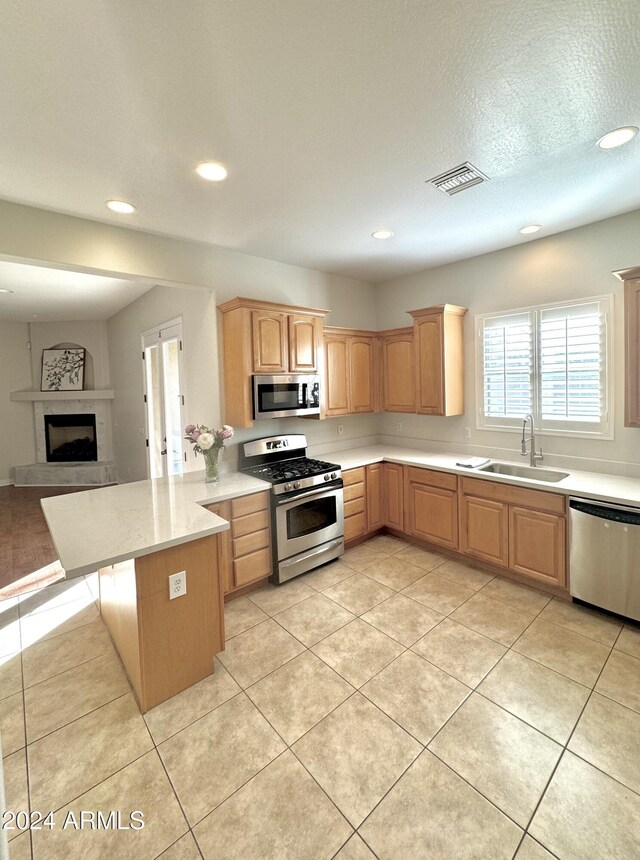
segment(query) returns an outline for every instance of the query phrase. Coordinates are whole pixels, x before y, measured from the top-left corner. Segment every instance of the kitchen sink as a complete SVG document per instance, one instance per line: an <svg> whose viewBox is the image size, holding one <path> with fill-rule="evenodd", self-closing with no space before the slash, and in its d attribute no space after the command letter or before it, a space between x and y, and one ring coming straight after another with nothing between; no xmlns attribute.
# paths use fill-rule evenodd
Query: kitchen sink
<svg viewBox="0 0 640 860"><path fill-rule="evenodd" d="M551 483L557 483L568 477L569 473L535 467L530 467L499 463L491 463L487 465L479 468L478 471L505 476Z"/></svg>

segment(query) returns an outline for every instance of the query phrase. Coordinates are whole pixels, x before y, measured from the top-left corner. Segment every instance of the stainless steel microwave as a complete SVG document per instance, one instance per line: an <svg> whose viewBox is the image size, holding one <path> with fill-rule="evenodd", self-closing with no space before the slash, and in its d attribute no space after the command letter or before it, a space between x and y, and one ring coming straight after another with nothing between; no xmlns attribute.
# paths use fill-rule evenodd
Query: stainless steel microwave
<svg viewBox="0 0 640 860"><path fill-rule="evenodd" d="M318 375L302 374L287 374L269 375L262 374L253 376L253 393L254 419L266 419L290 416L310 416L320 413L320 379Z"/></svg>

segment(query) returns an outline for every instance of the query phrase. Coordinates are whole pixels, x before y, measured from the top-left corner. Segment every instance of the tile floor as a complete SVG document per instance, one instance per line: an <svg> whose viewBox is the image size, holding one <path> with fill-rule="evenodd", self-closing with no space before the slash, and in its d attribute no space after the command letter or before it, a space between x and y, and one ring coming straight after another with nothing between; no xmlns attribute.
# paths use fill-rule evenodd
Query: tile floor
<svg viewBox="0 0 640 860"><path fill-rule="evenodd" d="M640 855L640 629L560 601L385 535L349 551L337 562L278 588L270 586L226 605L227 646L216 661L215 674L142 717L97 610L95 575L0 602L0 719L9 808L55 812L56 829L9 833L13 860L134 860L259 860L368 860L512 860L632 860ZM61 829L68 811L144 811L145 827L140 831Z"/></svg>

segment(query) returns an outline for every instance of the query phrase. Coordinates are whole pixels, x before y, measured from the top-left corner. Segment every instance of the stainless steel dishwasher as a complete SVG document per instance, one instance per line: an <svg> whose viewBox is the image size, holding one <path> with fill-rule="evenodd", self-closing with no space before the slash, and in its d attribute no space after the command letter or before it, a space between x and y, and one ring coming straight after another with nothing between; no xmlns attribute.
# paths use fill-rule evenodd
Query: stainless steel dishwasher
<svg viewBox="0 0 640 860"><path fill-rule="evenodd" d="M570 592L573 597L640 622L640 508L636 508L570 497Z"/></svg>

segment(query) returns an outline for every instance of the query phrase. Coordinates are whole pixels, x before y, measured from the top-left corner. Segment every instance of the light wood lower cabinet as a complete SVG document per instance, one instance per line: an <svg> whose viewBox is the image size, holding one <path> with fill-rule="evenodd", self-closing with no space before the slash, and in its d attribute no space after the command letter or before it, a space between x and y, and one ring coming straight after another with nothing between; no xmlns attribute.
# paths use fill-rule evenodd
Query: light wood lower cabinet
<svg viewBox="0 0 640 860"><path fill-rule="evenodd" d="M460 480L460 550L466 554L539 582L563 588L567 585L566 566L566 501L564 495L465 477Z"/></svg>
<svg viewBox="0 0 640 860"><path fill-rule="evenodd" d="M405 470L405 527L408 533L429 542L454 549L458 547L457 477L451 474L410 467Z"/></svg>
<svg viewBox="0 0 640 860"><path fill-rule="evenodd" d="M370 532L378 530L384 526L385 522L384 510L385 504L385 498L383 492L383 466L380 462L375 464L371 464L366 467L366 499L367 531Z"/></svg>
<svg viewBox="0 0 640 860"><path fill-rule="evenodd" d="M224 649L224 618L221 583L218 570L218 543L221 535L214 535L185 543L101 569L99 573L101 614L126 669L142 714L211 674L214 669L213 655ZM180 570L186 571L188 589L186 594L174 600L169 598L168 577Z"/></svg>
<svg viewBox="0 0 640 860"><path fill-rule="evenodd" d="M344 535L345 543L363 536L367 533L366 496L366 487L365 483L366 477L365 467L359 467L342 473L344 485Z"/></svg>
<svg viewBox="0 0 640 860"><path fill-rule="evenodd" d="M240 497L232 501L208 505L206 509L231 522L231 529L220 534L218 549L218 563L224 587L224 593L227 598L239 589L265 579L271 575L272 565L269 492L262 492Z"/></svg>
<svg viewBox="0 0 640 860"><path fill-rule="evenodd" d="M383 472L382 489L384 502L383 509L385 520L384 524L388 527L400 531L404 531L404 466L385 462L382 466Z"/></svg>
<svg viewBox="0 0 640 860"><path fill-rule="evenodd" d="M504 567L509 564L509 507L503 503L471 496L461 495L460 500L460 551L470 556Z"/></svg>
<svg viewBox="0 0 640 860"><path fill-rule="evenodd" d="M518 507L509 507L509 568L513 571L543 582L562 587L566 585L566 522L564 517Z"/></svg>

